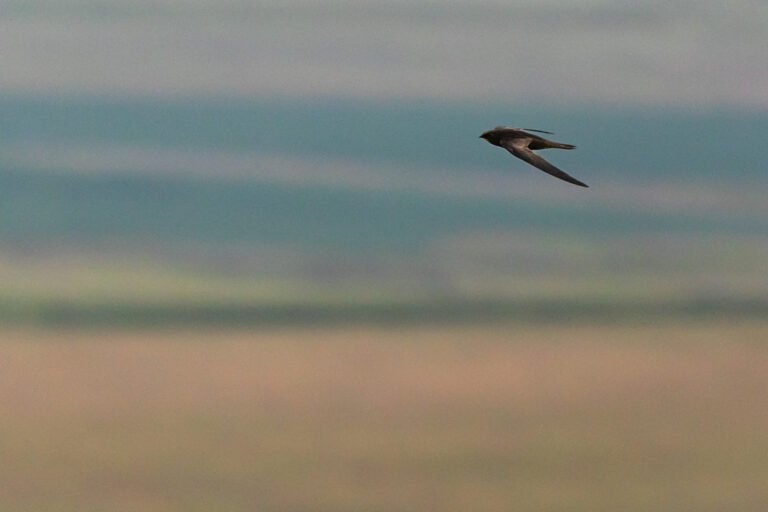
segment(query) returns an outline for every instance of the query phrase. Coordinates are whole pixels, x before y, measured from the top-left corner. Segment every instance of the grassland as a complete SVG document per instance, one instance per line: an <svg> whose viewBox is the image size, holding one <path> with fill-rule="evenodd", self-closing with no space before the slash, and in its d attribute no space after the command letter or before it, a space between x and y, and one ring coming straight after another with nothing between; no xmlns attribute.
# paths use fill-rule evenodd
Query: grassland
<svg viewBox="0 0 768 512"><path fill-rule="evenodd" d="M768 322L758 320L668 322L658 325L534 325L286 328L267 330L59 330L4 327L0 339L0 510L75 511L468 511L762 511L768 501Z"/></svg>

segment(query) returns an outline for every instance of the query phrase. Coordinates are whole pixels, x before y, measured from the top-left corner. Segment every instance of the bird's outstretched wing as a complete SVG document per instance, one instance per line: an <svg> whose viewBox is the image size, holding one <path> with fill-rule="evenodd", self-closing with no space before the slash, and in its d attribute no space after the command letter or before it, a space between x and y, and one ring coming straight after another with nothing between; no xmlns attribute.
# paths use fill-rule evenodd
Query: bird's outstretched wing
<svg viewBox="0 0 768 512"><path fill-rule="evenodd" d="M588 185L578 180L551 164L528 148L528 144L530 143L530 139L507 139L501 141L504 148L517 157L545 172L560 179L575 185L588 188Z"/></svg>

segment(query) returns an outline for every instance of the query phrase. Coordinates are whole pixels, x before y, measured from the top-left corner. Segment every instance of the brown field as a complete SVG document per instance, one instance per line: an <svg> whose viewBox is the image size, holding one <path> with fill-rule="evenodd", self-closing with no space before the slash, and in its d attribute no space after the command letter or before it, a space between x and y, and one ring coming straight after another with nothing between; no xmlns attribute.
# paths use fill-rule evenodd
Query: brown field
<svg viewBox="0 0 768 512"><path fill-rule="evenodd" d="M406 329L359 327L263 331L90 331L2 330L0 336L0 511L257 511L261 512L386 511L742 511L764 511L768 496L768 322L714 322L701 324L626 325L411 327Z"/></svg>

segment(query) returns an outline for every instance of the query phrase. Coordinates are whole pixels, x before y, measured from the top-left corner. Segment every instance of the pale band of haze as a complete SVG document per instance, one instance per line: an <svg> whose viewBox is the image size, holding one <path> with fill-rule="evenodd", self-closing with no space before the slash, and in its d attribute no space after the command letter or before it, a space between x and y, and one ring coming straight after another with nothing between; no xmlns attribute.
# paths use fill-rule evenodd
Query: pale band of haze
<svg viewBox="0 0 768 512"><path fill-rule="evenodd" d="M565 1L423 0L402 1L284 0L277 2L233 0L210 1L60 0L0 0L3 15L0 19L0 91L18 93L178 96L283 96L438 99L498 102L536 102L743 107L768 107L768 3L756 0L737 0L726 3L706 0L628 2L604 0Z"/></svg>

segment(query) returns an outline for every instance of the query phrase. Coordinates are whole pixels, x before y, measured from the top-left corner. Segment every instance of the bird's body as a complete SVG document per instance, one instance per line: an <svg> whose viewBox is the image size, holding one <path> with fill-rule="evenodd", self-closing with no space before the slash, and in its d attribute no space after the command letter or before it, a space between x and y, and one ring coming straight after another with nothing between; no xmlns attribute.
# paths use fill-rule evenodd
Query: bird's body
<svg viewBox="0 0 768 512"><path fill-rule="evenodd" d="M552 133L547 131L522 128L514 128L503 126L499 126L482 134L479 136L492 144L504 148L515 156L551 175L573 184L584 187L589 186L576 179L554 166L532 151L552 148L563 149L575 149L573 145L556 142L529 132Z"/></svg>

